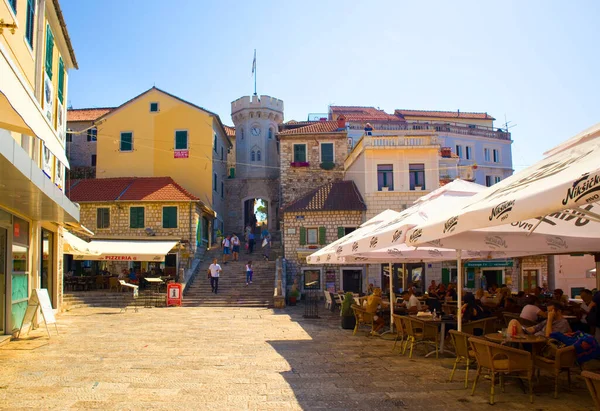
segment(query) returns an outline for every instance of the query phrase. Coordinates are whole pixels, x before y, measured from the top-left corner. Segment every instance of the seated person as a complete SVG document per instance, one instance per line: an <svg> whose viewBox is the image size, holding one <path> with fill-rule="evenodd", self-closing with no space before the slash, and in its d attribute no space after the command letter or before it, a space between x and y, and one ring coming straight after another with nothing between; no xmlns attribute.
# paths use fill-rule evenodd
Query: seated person
<svg viewBox="0 0 600 411"><path fill-rule="evenodd" d="M474 295L471 293L466 293L463 300L465 302L461 308L463 322L467 322L474 321L482 319L486 317L484 309L481 306L476 300Z"/></svg>
<svg viewBox="0 0 600 411"><path fill-rule="evenodd" d="M369 283L367 291L367 295L369 295L373 294L375 288L373 283Z"/></svg>
<svg viewBox="0 0 600 411"><path fill-rule="evenodd" d="M588 289L583 289L580 294L582 302L576 309L577 314L579 321L573 324L574 330L578 330L586 333L590 333L591 329L588 320L588 315L590 314L591 310L595 304L593 301L593 296L592 292ZM593 320L592 322L594 325L595 323Z"/></svg>
<svg viewBox="0 0 600 411"><path fill-rule="evenodd" d="M378 287L373 289L373 294L368 297L367 298L366 304L364 308L366 312L374 314L374 331L378 331L385 326L385 321L383 317L376 315L378 308L382 303L382 299L381 296L382 292L381 288Z"/></svg>
<svg viewBox="0 0 600 411"><path fill-rule="evenodd" d="M537 298L535 295L531 295L526 299L526 304L520 313L520 317L528 320L534 322L538 322L538 316L546 318L546 313L537 306Z"/></svg>
<svg viewBox="0 0 600 411"><path fill-rule="evenodd" d="M445 285L442 283L440 283L437 289L437 295L440 300L444 300L447 291Z"/></svg>
<svg viewBox="0 0 600 411"><path fill-rule="evenodd" d="M493 295L497 294L498 290L498 287L496 283L492 284L488 290L489 294L493 296Z"/></svg>
<svg viewBox="0 0 600 411"><path fill-rule="evenodd" d="M553 295L554 300L558 301L559 302L564 305L569 303L569 299L567 295L565 295L562 289L555 289Z"/></svg>
<svg viewBox="0 0 600 411"><path fill-rule="evenodd" d="M457 299L457 295L455 287L456 286L452 283L448 285L448 287L445 298L447 302L448 301L456 301Z"/></svg>
<svg viewBox="0 0 600 411"><path fill-rule="evenodd" d="M421 304L417 297L413 294L408 291L404 291L401 295L403 302L400 304L406 308L409 314L416 314L422 309Z"/></svg>
<svg viewBox="0 0 600 411"><path fill-rule="evenodd" d="M552 332L568 333L572 331L567 320L562 315L563 307L561 303L554 301L548 303L547 309L548 307L547 319L543 321L535 326L526 328L527 333L542 336L549 337Z"/></svg>
<svg viewBox="0 0 600 411"><path fill-rule="evenodd" d="M135 273L133 268L130 268L130 270L128 276L129 282L133 283L137 283L138 281L137 275Z"/></svg>
<svg viewBox="0 0 600 411"><path fill-rule="evenodd" d="M428 289L428 294L430 298L439 298L437 292L437 288L438 288L435 282L435 280L431 280L431 283Z"/></svg>

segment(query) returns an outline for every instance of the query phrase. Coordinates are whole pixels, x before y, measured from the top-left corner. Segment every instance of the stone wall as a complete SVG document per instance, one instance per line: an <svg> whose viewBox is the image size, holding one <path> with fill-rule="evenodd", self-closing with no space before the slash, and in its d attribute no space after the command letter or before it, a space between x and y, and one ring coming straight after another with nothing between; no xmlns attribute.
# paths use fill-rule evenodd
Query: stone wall
<svg viewBox="0 0 600 411"><path fill-rule="evenodd" d="M197 223L203 214L198 204L191 203L191 211L189 202L160 202L156 203L142 202L100 202L96 203L80 203L80 222L95 233L94 239L136 238L150 240L159 237L167 237L187 242L186 250L192 254L196 251L196 229ZM162 228L162 210L163 206L178 206L178 228ZM129 210L132 207L145 206L145 223L144 228L130 228L130 217ZM110 208L110 227L105 229L97 227L97 208ZM145 228L151 228L155 235L149 237Z"/></svg>
<svg viewBox="0 0 600 411"><path fill-rule="evenodd" d="M282 208L313 190L327 183L343 179L344 173L344 161L348 153L346 133L335 133L333 134L299 135L280 136L281 180L282 202ZM334 143L335 167L331 170L325 170L320 167L320 142ZM292 167L290 163L293 162L293 144L307 144L307 157L308 167Z"/></svg>
<svg viewBox="0 0 600 411"><path fill-rule="evenodd" d="M224 219L226 233L243 233L244 227L244 201L254 198L258 198L268 200L268 225L269 231L273 233L277 228L279 208L279 179L244 179L234 178L225 180L225 190L226 208Z"/></svg>
<svg viewBox="0 0 600 411"><path fill-rule="evenodd" d="M415 200L429 193L429 191L418 191L400 192L396 191L390 192L380 192L368 193L364 195L367 208L367 212L366 216L367 220L388 209L391 209L397 211L401 211L412 206Z"/></svg>
<svg viewBox="0 0 600 411"><path fill-rule="evenodd" d="M321 212L301 212L285 213L282 227L284 242L284 248L287 265L287 283L290 288L293 282L296 277L301 287L303 283L302 275L302 268L314 267L316 269L322 269L321 282L321 289L325 289L325 274L327 270L334 270L336 273L335 283L336 290L339 290L340 282L341 265L308 265L305 260L308 255L317 251L323 245L312 246L304 245L300 245L300 227L326 227L326 235L325 244L328 244L338 239L338 227L357 227L364 222L363 211L323 211ZM360 264L352 263L348 263L347 266L360 266Z"/></svg>
<svg viewBox="0 0 600 411"><path fill-rule="evenodd" d="M522 274L523 270L538 270L539 275L538 276L539 286L548 285L548 255L537 255L535 256L530 256L519 258L520 262L520 270L516 273L519 278L519 290L523 288L522 281Z"/></svg>
<svg viewBox="0 0 600 411"><path fill-rule="evenodd" d="M92 167L92 155L96 155L97 141L87 141L87 133L76 134L80 131L84 130L92 126L94 122L88 121L78 121L76 122L68 122L67 127L72 134L72 142L67 142L66 151L71 167Z"/></svg>

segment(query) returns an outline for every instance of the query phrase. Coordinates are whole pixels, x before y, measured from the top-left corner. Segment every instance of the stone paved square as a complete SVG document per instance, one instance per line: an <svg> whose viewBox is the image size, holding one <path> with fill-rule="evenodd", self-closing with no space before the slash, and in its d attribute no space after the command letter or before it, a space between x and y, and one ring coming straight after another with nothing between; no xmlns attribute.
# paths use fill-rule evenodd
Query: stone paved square
<svg viewBox="0 0 600 411"><path fill-rule="evenodd" d="M393 341L356 334L339 328L339 317L321 309L321 319L303 319L302 305L278 311L255 308L155 308L121 313L113 308L82 308L58 316L59 336L51 329L52 337L49 341L43 329L34 330L27 340L13 341L0 347L0 409L91 409L114 410L169 409L204 410L300 410L326 409L331 410L479 410L488 408L489 381L482 380L474 396L463 388L462 372L452 383L447 383L453 358L423 358L420 351L411 360L392 351ZM535 398L532 406L516 382L506 382L506 393L498 392L493 410L593 410L593 403L582 379L577 374L568 390L565 377L558 400L552 398L552 380L546 375L534 386Z"/></svg>

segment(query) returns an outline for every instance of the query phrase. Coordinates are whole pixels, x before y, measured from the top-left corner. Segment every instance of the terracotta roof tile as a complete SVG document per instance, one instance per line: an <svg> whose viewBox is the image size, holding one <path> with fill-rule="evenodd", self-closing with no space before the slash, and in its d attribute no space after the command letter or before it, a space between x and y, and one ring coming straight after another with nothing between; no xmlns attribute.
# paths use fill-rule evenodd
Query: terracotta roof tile
<svg viewBox="0 0 600 411"><path fill-rule="evenodd" d="M232 126L223 125L224 129L228 137L235 137L235 127L230 127Z"/></svg>
<svg viewBox="0 0 600 411"><path fill-rule="evenodd" d="M486 113L471 112L451 111L440 111L418 110L412 110L396 109L394 114L398 115L414 117L429 117L452 118L477 119L492 120L496 119Z"/></svg>
<svg viewBox="0 0 600 411"><path fill-rule="evenodd" d="M306 126L301 127L287 130L279 132L279 135L283 136L290 135L321 133L346 132L345 129L340 130L337 121L318 121L310 124Z"/></svg>
<svg viewBox="0 0 600 411"><path fill-rule="evenodd" d="M72 201L79 202L107 202L119 200L122 201L197 201L199 199L188 192L174 181L171 177L123 177L121 178L107 178L78 180L71 183L67 194Z"/></svg>
<svg viewBox="0 0 600 411"><path fill-rule="evenodd" d="M71 109L67 110L67 122L80 121L94 121L114 109L114 107L108 107L104 108L93 108Z"/></svg>
<svg viewBox="0 0 600 411"><path fill-rule="evenodd" d="M345 116L347 121L354 122L378 122L385 121L401 122L405 120L398 116L386 113L385 111L371 107L349 106L330 106L331 113Z"/></svg>
<svg viewBox="0 0 600 411"><path fill-rule="evenodd" d="M361 211L366 210L366 206L358 190L353 181L335 181L324 185L311 192L284 208L283 212L314 211Z"/></svg>

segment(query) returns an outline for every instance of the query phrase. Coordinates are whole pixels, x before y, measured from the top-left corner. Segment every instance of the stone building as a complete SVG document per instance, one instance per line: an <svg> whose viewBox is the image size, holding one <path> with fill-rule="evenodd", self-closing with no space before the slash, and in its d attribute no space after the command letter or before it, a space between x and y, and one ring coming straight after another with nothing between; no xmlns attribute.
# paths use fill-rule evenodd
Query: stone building
<svg viewBox="0 0 600 411"><path fill-rule="evenodd" d="M71 165L69 176L72 179L95 178L96 174L97 146L97 129L94 124L97 119L114 109L113 107L101 108L67 109L67 118L66 153Z"/></svg>
<svg viewBox="0 0 600 411"><path fill-rule="evenodd" d="M228 154L228 178L224 180L227 203L227 211L224 217L227 232L242 233L246 225L256 223L255 208L258 202L266 205L267 210L266 221L268 229L273 233L278 230L280 198L279 193L279 144L276 137L279 124L283 121L284 101L265 95L260 96L255 95L241 97L231 103L231 114L235 129L235 138L231 138L235 155L235 164L232 156Z"/></svg>
<svg viewBox="0 0 600 411"><path fill-rule="evenodd" d="M94 232L93 240L140 240L165 241L170 240L178 242L179 246L165 257L166 272L177 267L187 268L198 247L203 247L208 243L210 222L214 219L214 212L196 197L184 189L170 177L124 177L99 179L73 180L68 193L70 199L80 204L81 223ZM124 267L115 268L116 262L110 262L107 268L117 273ZM148 262L139 262L139 269L144 270L148 269ZM133 267L134 262L129 262L127 268Z"/></svg>
<svg viewBox="0 0 600 411"><path fill-rule="evenodd" d="M298 281L301 290L313 289L324 290L342 290L359 292L363 290L362 277L365 269L363 265L352 263L345 265L332 264L314 265L306 265L306 257L314 252L319 248L336 240L351 232L364 222L364 214L366 206L355 185L352 181L345 181L337 180L323 185L311 191L292 202L282 209L283 217L284 245L287 264L288 285L291 286L294 280Z"/></svg>

